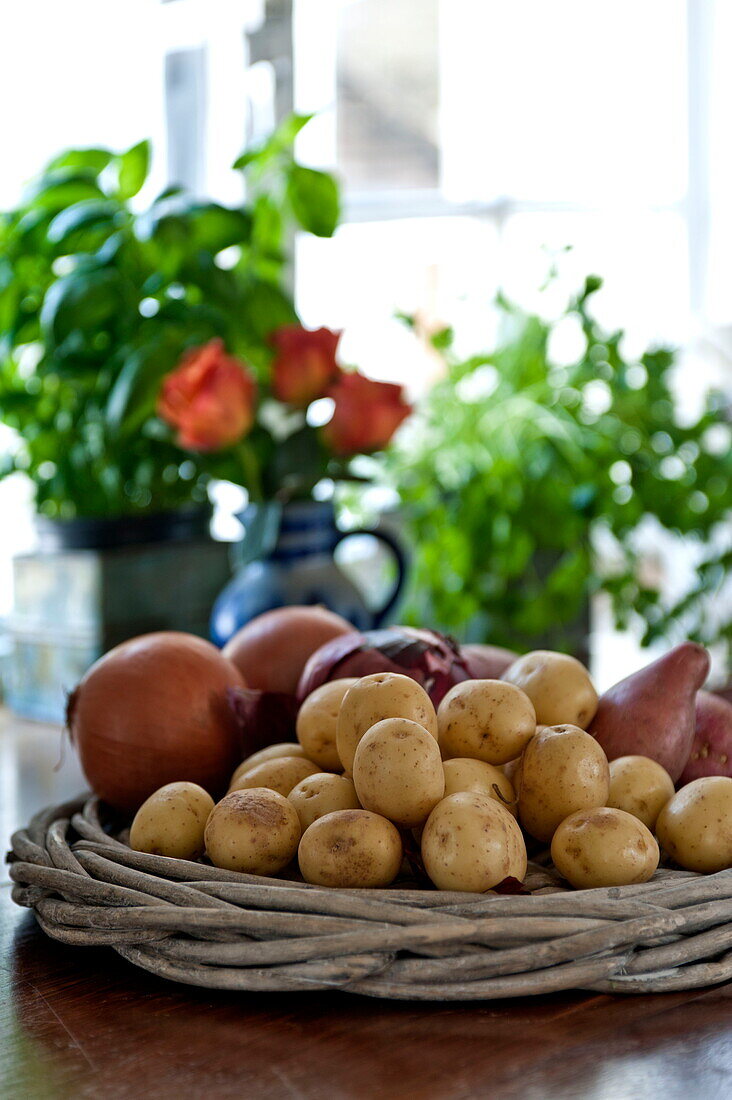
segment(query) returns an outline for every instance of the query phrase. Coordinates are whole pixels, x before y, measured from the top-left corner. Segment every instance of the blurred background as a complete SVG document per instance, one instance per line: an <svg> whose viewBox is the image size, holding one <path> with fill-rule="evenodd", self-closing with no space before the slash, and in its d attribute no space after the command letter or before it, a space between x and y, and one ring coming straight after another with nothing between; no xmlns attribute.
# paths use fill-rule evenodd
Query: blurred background
<svg viewBox="0 0 732 1100"><path fill-rule="evenodd" d="M152 142L151 172L132 204L141 210L170 183L226 205L242 201L242 176L230 167L244 146L261 141L292 111L316 115L296 140L297 157L306 165L335 172L341 186L341 223L332 237L293 232L290 242L294 261L286 276L303 325L341 330L340 357L373 378L400 383L417 403L445 374L445 363L428 337L450 327L455 361L493 347L500 331L497 291L525 310L552 317L591 273L603 277L592 310L607 332L624 329L623 355L631 363L650 345L678 348L672 387L682 421L699 415L706 390L732 385L732 68L732 6L722 0L618 0L614 3L436 0L108 0L8 0L0 15L0 150L0 210L18 204L26 182L62 148L102 146L121 151L146 138ZM11 558L36 547L31 484L20 472L0 482L0 617L12 615ZM589 626L594 669L602 685L637 666L642 626L629 620L619 631L606 595L596 598ZM694 575L700 551L651 526L645 538L648 563L670 583ZM219 506L214 530L221 538L237 537L230 516L241 496L224 485L213 491ZM555 332L558 359L571 358L577 334ZM729 480L718 473L715 493L729 505ZM13 429L0 427L0 447L13 447ZM613 475L622 495L627 478L621 462ZM395 496L385 488L377 501L393 507ZM721 581L714 589L715 601L729 598ZM725 435L714 444L718 455L730 447ZM724 524L717 524L712 539L724 541Z"/></svg>

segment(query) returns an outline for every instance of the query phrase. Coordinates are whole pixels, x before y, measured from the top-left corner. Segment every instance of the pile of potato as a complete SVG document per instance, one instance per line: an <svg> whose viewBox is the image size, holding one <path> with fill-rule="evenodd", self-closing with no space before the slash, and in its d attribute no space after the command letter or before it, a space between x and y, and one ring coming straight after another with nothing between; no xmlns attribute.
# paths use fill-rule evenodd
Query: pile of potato
<svg viewBox="0 0 732 1100"><path fill-rule="evenodd" d="M130 842L135 850L187 859L207 857L217 867L260 875L275 875L296 859L307 883L335 887L386 887L403 867L405 839L420 846L424 869L437 889L484 892L508 878L523 880L527 866L527 837L538 847L550 844L554 867L577 889L646 882L659 865L659 842L674 861L689 870L711 872L732 866L732 779L720 776L697 779L675 794L672 779L659 763L644 756L624 756L609 763L599 742L586 731L599 702L587 670L574 657L537 650L518 659L499 680L467 680L452 687L436 710L424 688L406 675L383 673L325 683L304 700L297 719L298 743L275 744L252 755L235 770L228 793L216 806L206 791L190 782L171 783L152 794L140 808L131 827Z"/></svg>

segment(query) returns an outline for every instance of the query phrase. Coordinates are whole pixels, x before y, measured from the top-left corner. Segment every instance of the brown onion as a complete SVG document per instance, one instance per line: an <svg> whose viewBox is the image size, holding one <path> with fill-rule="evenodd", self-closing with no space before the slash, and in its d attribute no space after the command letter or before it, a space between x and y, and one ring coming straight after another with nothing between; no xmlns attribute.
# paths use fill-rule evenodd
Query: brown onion
<svg viewBox="0 0 732 1100"><path fill-rule="evenodd" d="M473 677L477 679L499 679L509 666L519 657L518 653L502 647L485 644L467 644L460 648Z"/></svg>
<svg viewBox="0 0 732 1100"><path fill-rule="evenodd" d="M334 638L355 632L355 628L340 616L321 606L292 606L273 610L256 617L239 630L228 642L222 652L241 672L250 688L268 692L294 694L304 667L311 655L325 643Z"/></svg>
<svg viewBox="0 0 732 1100"><path fill-rule="evenodd" d="M456 683L473 677L459 646L453 639L434 631L396 626L380 630L340 637L328 642L313 654L305 666L298 688L298 698L302 700L320 685L330 680L346 677L360 677L377 672L395 672L410 676L423 686L436 706L450 688Z"/></svg>
<svg viewBox="0 0 732 1100"><path fill-rule="evenodd" d="M183 780L197 783L215 797L225 790L231 772L241 758L239 728L227 700L227 689L246 686L240 673L211 643L192 635L173 631L147 634L121 644L94 663L67 701L67 724L87 781L99 797L117 809L133 813L150 794L167 783Z"/></svg>

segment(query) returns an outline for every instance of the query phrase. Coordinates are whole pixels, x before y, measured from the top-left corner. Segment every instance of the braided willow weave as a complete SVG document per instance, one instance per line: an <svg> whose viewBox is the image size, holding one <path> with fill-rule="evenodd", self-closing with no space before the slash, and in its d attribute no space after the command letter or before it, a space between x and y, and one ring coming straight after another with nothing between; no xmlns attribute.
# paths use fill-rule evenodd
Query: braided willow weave
<svg viewBox="0 0 732 1100"><path fill-rule="evenodd" d="M335 989L376 997L416 1000L487 1000L578 989L617 993L646 993L699 988L732 979L732 869L708 876L663 869L644 885L576 891L567 890L552 867L530 862L523 895L450 893L419 889L335 890L222 870L204 864L138 853L104 829L97 799L80 799L42 812L12 837L11 868L14 901L33 910L42 929L50 936L71 945L108 945L134 964L169 980L223 990L284 991Z"/></svg>

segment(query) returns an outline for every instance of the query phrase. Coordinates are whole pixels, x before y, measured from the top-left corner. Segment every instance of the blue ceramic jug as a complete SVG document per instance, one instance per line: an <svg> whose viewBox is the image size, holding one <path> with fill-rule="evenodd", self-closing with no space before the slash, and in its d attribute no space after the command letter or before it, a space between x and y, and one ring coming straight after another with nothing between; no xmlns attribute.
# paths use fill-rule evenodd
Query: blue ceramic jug
<svg viewBox="0 0 732 1100"><path fill-rule="evenodd" d="M333 503L308 501L284 505L273 503L249 505L239 517L244 527L244 538L236 547L237 568L235 575L216 600L211 617L211 637L215 644L223 646L238 629L262 612L288 605L322 605L344 617L360 630L372 629L381 625L396 603L405 580L405 559L401 548L393 538L383 532L363 529L340 532L336 526ZM333 556L336 545L355 534L369 534L385 543L393 553L397 567L397 577L392 591L383 606L375 611L369 610L360 592L338 566Z"/></svg>

